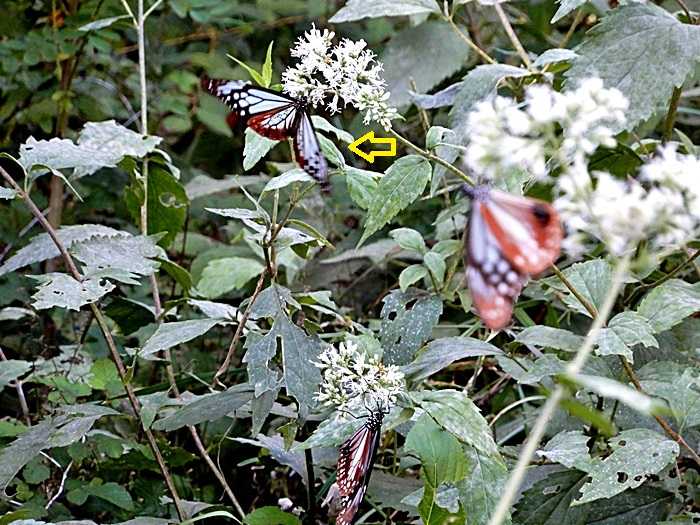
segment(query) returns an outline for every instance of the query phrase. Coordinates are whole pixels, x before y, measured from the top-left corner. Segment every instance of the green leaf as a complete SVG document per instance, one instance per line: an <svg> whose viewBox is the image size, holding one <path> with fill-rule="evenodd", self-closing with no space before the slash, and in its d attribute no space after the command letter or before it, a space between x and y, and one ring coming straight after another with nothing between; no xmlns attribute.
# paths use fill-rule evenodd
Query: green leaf
<svg viewBox="0 0 700 525"><path fill-rule="evenodd" d="M428 276L428 271L426 267L421 264L415 264L405 268L399 276L399 286L402 292L405 292L410 286Z"/></svg>
<svg viewBox="0 0 700 525"><path fill-rule="evenodd" d="M554 24L579 7L585 4L589 0L557 0L560 5L557 10L550 23Z"/></svg>
<svg viewBox="0 0 700 525"><path fill-rule="evenodd" d="M161 324L150 338L145 343L139 352L139 356L146 359L152 358L157 352L174 347L194 339L204 334L222 321L215 319L197 319L195 320L179 321Z"/></svg>
<svg viewBox="0 0 700 525"><path fill-rule="evenodd" d="M317 338L309 336L300 328L294 324L284 315L279 315L275 322L275 331L279 334L281 341L285 385L287 393L298 401L300 418L304 419L311 408L316 405L315 397L321 382L321 374L319 369L311 364L317 361L321 350L320 342Z"/></svg>
<svg viewBox="0 0 700 525"><path fill-rule="evenodd" d="M185 426L194 425L207 421L214 421L230 414L251 400L253 396L253 392L249 383L234 385L225 391L195 397L188 403L177 409L172 414L153 423L152 428L169 432Z"/></svg>
<svg viewBox="0 0 700 525"><path fill-rule="evenodd" d="M410 228L399 228L391 231L389 234L399 245L401 248L413 251L419 254L425 254L427 250L423 237L418 231Z"/></svg>
<svg viewBox="0 0 700 525"><path fill-rule="evenodd" d="M416 404L425 410L438 424L451 433L464 443L472 446L481 452L488 455L496 454L497 450L490 429L478 409L464 392L448 389L436 391L414 392L410 394Z"/></svg>
<svg viewBox="0 0 700 525"><path fill-rule="evenodd" d="M455 482L464 478L467 472L467 464L462 453L462 446L458 440L435 423L433 419L424 413L416 422L406 437L404 446L406 450L415 452L421 460L423 476L426 483L436 488L444 482Z"/></svg>
<svg viewBox="0 0 700 525"><path fill-rule="evenodd" d="M258 134L252 128L247 127L245 131L245 139L243 169L247 171L253 168L278 142L278 141L266 138Z"/></svg>
<svg viewBox="0 0 700 525"><path fill-rule="evenodd" d="M295 168L284 173L283 174L273 178L267 183L263 190L263 193L281 189L295 182L314 182L314 179L303 170L299 168Z"/></svg>
<svg viewBox="0 0 700 525"><path fill-rule="evenodd" d="M248 514L242 521L247 525L301 525L301 522L297 516L283 511L277 507L269 506L261 507Z"/></svg>
<svg viewBox="0 0 700 525"><path fill-rule="evenodd" d="M384 304L380 314L382 320L379 333L384 351L384 359L386 363L399 365L409 363L417 349L430 338L433 328L437 323L442 312L443 306L440 297L423 293L413 290L407 292L393 291L383 299Z"/></svg>
<svg viewBox="0 0 700 525"><path fill-rule="evenodd" d="M583 524L608 525L625 525L634 523L636 525L655 525L667 516L669 507L674 497L672 493L652 487L643 486L637 489L625 492L609 499L602 499L595 502L581 505L571 505L587 475L575 470L568 471L533 473L542 474L543 478L526 490L518 502L514 516L514 523L518 525L579 525Z"/></svg>
<svg viewBox="0 0 700 525"><path fill-rule="evenodd" d="M0 368L0 391L11 382L16 380L19 378L32 368L32 363L20 360L8 359L10 360L2 361Z"/></svg>
<svg viewBox="0 0 700 525"><path fill-rule="evenodd" d="M516 336L515 340L523 344L556 349L571 352L576 352L583 344L584 338L567 330L546 326L538 325L526 328Z"/></svg>
<svg viewBox="0 0 700 525"><path fill-rule="evenodd" d="M566 431L560 432L553 437L542 450L537 450L537 455L544 457L551 461L561 464L569 468L576 468L584 471L588 468L591 461L587 444L590 438L581 431L578 430L574 431Z"/></svg>
<svg viewBox="0 0 700 525"><path fill-rule="evenodd" d="M112 395L117 395L123 393L123 387L115 364L109 358L103 358L94 362L90 371L92 375L87 383L94 389L107 391Z"/></svg>
<svg viewBox="0 0 700 525"><path fill-rule="evenodd" d="M350 196L355 203L362 209L368 209L378 188L377 178L381 175L349 166L345 167L345 178Z"/></svg>
<svg viewBox="0 0 700 525"><path fill-rule="evenodd" d="M117 237L94 239L78 242L71 247L71 252L76 258L87 266L89 271L101 271L112 268L144 276L153 274L160 265L152 258L164 256L164 251L158 246L153 238L145 236L129 237Z"/></svg>
<svg viewBox="0 0 700 525"><path fill-rule="evenodd" d="M529 74L527 70L504 64L487 64L478 66L471 70L461 83L460 91L456 96L449 117L450 125L458 136L465 136L467 129L467 116L476 103L493 94L503 79L511 77L523 77Z"/></svg>
<svg viewBox="0 0 700 525"><path fill-rule="evenodd" d="M90 495L107 501L125 510L134 510L133 501L130 495L124 487L114 482L108 482L104 484L95 486L91 483L90 485L85 485L77 490L84 490Z"/></svg>
<svg viewBox="0 0 700 525"><path fill-rule="evenodd" d="M25 481L30 484L39 484L46 480L50 477L51 471L47 466L43 464L40 458L34 458L22 469L22 476Z"/></svg>
<svg viewBox="0 0 700 525"><path fill-rule="evenodd" d="M411 155L400 158L392 164L386 172L385 176L380 179L377 190L373 197L369 207L367 221L365 225L365 229L359 244L363 244L366 239L385 225L395 216L419 197L425 188L431 176L431 165L425 158L415 155Z"/></svg>
<svg viewBox="0 0 700 525"><path fill-rule="evenodd" d="M0 276L34 263L40 262L60 256L60 252L51 238L48 234L44 233L33 237L29 243L6 261L0 268ZM68 250L76 243L90 238L124 236L129 234L102 225L84 224L72 226L63 226L57 230L57 237Z"/></svg>
<svg viewBox="0 0 700 525"><path fill-rule="evenodd" d="M324 131L330 134L334 134L337 139L348 144L353 142L355 139L350 133L333 125L324 118L318 115L312 115L311 119L315 129ZM363 170L358 170L359 171L365 171Z"/></svg>
<svg viewBox="0 0 700 525"><path fill-rule="evenodd" d="M631 408L645 415L659 415L664 413L668 410L664 403L615 380L604 377L581 374L575 375L567 375L566 378L574 383L594 392L599 396L617 400L625 404Z"/></svg>
<svg viewBox="0 0 700 525"><path fill-rule="evenodd" d="M594 76L602 79L606 87L619 89L630 101L629 109L625 113L627 120L624 129L631 129L646 120L659 110L664 110L672 94L673 88L682 86L686 79L695 71L700 53L700 26L683 24L674 16L662 8L650 3L623 6L612 11L588 33L587 37L577 49L579 56L565 74L570 84L576 84L586 78Z"/></svg>
<svg viewBox="0 0 700 525"><path fill-rule="evenodd" d="M700 311L700 283L691 284L677 279L672 279L651 290L642 300L637 309L637 313L647 319L655 333L660 333L673 327L689 316Z"/></svg>
<svg viewBox="0 0 700 525"><path fill-rule="evenodd" d="M112 25L117 21L130 18L130 15L126 14L124 15L114 16L97 20L79 27L78 30L80 31L87 32L102 29L108 27Z"/></svg>
<svg viewBox="0 0 700 525"><path fill-rule="evenodd" d="M578 56L577 53L569 49L559 48L553 48L545 51L537 57L537 58L533 63L534 66L539 67L543 67L551 64L573 60Z"/></svg>
<svg viewBox="0 0 700 525"><path fill-rule="evenodd" d="M425 265L430 271L438 286L443 284L447 267L444 259L442 255L434 251L432 251L425 254L423 260Z"/></svg>
<svg viewBox="0 0 700 525"><path fill-rule="evenodd" d="M618 314L608 323L608 327L601 330L597 343L598 344L597 353L600 355L609 355L613 354L622 355L626 357L628 361L633 362L634 356L631 348L640 343L646 347L651 347L658 348L658 343L653 335L653 330L647 319L636 313L627 311Z"/></svg>
<svg viewBox="0 0 700 525"><path fill-rule="evenodd" d="M0 199L9 200L10 200L14 199L17 195L16 191L13 189L0 186Z"/></svg>
<svg viewBox="0 0 700 525"><path fill-rule="evenodd" d="M565 269L563 273L577 291L590 303L599 310L612 283L612 266L606 261L602 259L594 259L589 261L574 264ZM572 308L579 313L590 317L590 313L586 309L561 281L556 276L543 281L548 285L563 294L562 298L566 305Z"/></svg>
<svg viewBox="0 0 700 525"><path fill-rule="evenodd" d="M155 312L153 308L145 303L122 297L117 296L111 298L111 300L105 309L105 313L117 324L123 335L129 335L141 328L155 321Z"/></svg>
<svg viewBox="0 0 700 525"><path fill-rule="evenodd" d="M322 153L331 164L343 170L346 165L345 160L342 153L332 141L326 137L318 133L317 136Z"/></svg>
<svg viewBox="0 0 700 525"><path fill-rule="evenodd" d="M387 84L387 89L391 94L389 102L397 107L411 103L412 79L418 92L426 92L462 68L468 59L470 50L463 40L445 23L437 21L427 21L416 27L408 27L396 33L387 45L381 57L384 65L384 78ZM397 10L396 3L391 1L393 12ZM430 63L430 67L424 66Z"/></svg>
<svg viewBox="0 0 700 525"><path fill-rule="evenodd" d="M463 480L457 483L461 502L468 520L468 525L486 525L502 494L508 475L508 469L499 455L488 455L481 453L473 447L465 446L465 454L470 466L468 476ZM510 523L509 519L504 523Z"/></svg>
<svg viewBox="0 0 700 525"><path fill-rule="evenodd" d="M339 23L360 20L364 18L374 18L388 16L403 16L438 12L437 5L431 0L348 0L345 6L338 11L329 21L331 23Z"/></svg>
<svg viewBox="0 0 700 525"><path fill-rule="evenodd" d="M31 460L43 450L50 448L67 446L79 440L89 432L95 422L104 415L117 415L116 411L101 406L101 411L95 415L81 416L67 414L45 419L30 428L11 443L0 451L0 491L4 492L15 475Z"/></svg>
<svg viewBox="0 0 700 525"><path fill-rule="evenodd" d="M253 278L260 275L264 269L264 265L254 259L239 257L228 257L226 258L216 259L208 263L204 269L196 287L202 296L212 299L224 295L233 290L238 290L242 288Z"/></svg>
<svg viewBox="0 0 700 525"><path fill-rule="evenodd" d="M103 279L97 279L87 278L82 281L78 281L71 276L63 273L50 273L31 277L40 283L36 292L32 297L33 301L32 305L37 309L45 309L57 307L78 311L82 306L95 302L115 288L113 284Z"/></svg>
<svg viewBox="0 0 700 525"><path fill-rule="evenodd" d="M228 54L227 53L227 57L234 61L246 70L254 81L259 85L267 87L264 80L263 76L254 69L232 55Z"/></svg>
<svg viewBox="0 0 700 525"><path fill-rule="evenodd" d="M669 404L672 413L679 427L680 432L687 428L695 427L700 425L700 380L697 369L685 369L680 377L676 371L668 381L657 379L642 379L641 383L643 388L648 394L662 398Z"/></svg>
<svg viewBox="0 0 700 525"><path fill-rule="evenodd" d="M418 354L414 361L401 367L402 372L416 381L424 379L441 370L455 361L471 357L502 355L502 351L489 343L469 337L447 337L432 341Z"/></svg>
<svg viewBox="0 0 700 525"><path fill-rule="evenodd" d="M272 52L274 41L271 41L267 49L266 58L261 70L263 83L261 84L265 87L269 87L271 83L272 77Z"/></svg>
<svg viewBox="0 0 700 525"><path fill-rule="evenodd" d="M611 455L602 460L597 458L592 461L587 471L592 480L581 487L581 496L574 504L580 504L597 500L601 498L609 498L628 489L638 487L644 483L649 475L658 473L669 464L675 461L679 453L679 444L658 433L647 429L638 428L624 431L610 440L610 446L613 451Z"/></svg>

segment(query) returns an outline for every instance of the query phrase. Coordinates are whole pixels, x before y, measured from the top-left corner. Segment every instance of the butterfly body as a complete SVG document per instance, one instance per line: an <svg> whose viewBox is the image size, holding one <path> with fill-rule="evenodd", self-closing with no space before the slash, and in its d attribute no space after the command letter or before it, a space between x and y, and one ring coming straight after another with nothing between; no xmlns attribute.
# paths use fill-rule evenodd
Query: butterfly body
<svg viewBox="0 0 700 525"><path fill-rule="evenodd" d="M238 80L227 80L211 79L204 77L202 81L202 87L227 105L231 111L228 121L230 125L241 127L249 127L262 136L274 140L292 139L293 147L297 163L321 184L322 189L328 189L328 165L323 155L312 123L308 113L308 100L304 98L292 98L285 94Z"/></svg>
<svg viewBox="0 0 700 525"><path fill-rule="evenodd" d="M337 467L337 480L342 510L336 519L336 525L353 525L356 514L367 490L381 436L381 429L384 413L380 411L371 411L367 420L356 432L341 445Z"/></svg>
<svg viewBox="0 0 700 525"><path fill-rule="evenodd" d="M465 265L468 284L477 312L488 328L501 329L510 322L514 303L530 275L542 272L558 258L563 233L556 210L549 204L540 200L516 196L482 186L465 190L472 200L472 208L468 228L468 238L465 248Z"/></svg>

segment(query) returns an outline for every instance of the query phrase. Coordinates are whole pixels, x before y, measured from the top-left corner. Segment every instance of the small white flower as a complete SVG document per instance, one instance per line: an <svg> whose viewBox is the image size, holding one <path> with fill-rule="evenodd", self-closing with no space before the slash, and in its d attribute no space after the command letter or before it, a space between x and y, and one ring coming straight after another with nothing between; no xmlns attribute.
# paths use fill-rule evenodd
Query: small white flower
<svg viewBox="0 0 700 525"><path fill-rule="evenodd" d="M389 94L386 90L386 85L381 75L383 67L372 51L366 49L367 45L364 40L355 41L345 38L337 45L333 45L334 33L327 30L321 32L314 27L299 39L291 51L291 55L299 60L295 67L290 67L281 75L285 92L297 98L305 97L313 107L325 103L330 113L335 113L350 105L365 112L364 123L377 122L386 129L391 128L391 120L397 116L397 110L387 104Z"/></svg>
<svg viewBox="0 0 700 525"><path fill-rule="evenodd" d="M320 391L315 398L321 403L351 412L366 406L387 409L394 405L397 397L404 389L404 375L395 365L384 365L379 358L365 355L353 342L339 343L338 347L330 346L319 356L319 362L314 364L321 369L323 378Z"/></svg>

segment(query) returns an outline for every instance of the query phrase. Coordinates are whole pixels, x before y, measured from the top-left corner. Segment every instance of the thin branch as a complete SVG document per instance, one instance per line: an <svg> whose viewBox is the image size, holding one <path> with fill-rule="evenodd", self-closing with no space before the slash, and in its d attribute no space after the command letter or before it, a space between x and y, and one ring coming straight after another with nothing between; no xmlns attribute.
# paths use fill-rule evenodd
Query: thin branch
<svg viewBox="0 0 700 525"><path fill-rule="evenodd" d="M44 216L31 198L17 183L4 168L0 167L0 174L24 201L32 213L37 219L54 243L62 257L71 275L78 281L82 281L84 276L79 272L73 259L58 236L55 230ZM94 303L90 303L90 307L103 335L131 405L140 422L142 421L141 414L141 405L129 380L129 376L112 335L106 319L100 307ZM185 513L179 496L171 475L163 457L154 435L150 429L144 428L144 433L171 495L181 521L185 519Z"/></svg>
<svg viewBox="0 0 700 525"><path fill-rule="evenodd" d="M426 150L424 150L410 141L410 140L401 135L393 129L389 132L393 135L402 143L415 151L420 155L436 163L441 165L456 175L472 187L476 184L471 177L450 163Z"/></svg>
<svg viewBox="0 0 700 525"><path fill-rule="evenodd" d="M157 0L145 13L143 17L145 21L153 12L156 9L162 4L163 0Z"/></svg>
<svg viewBox="0 0 700 525"><path fill-rule="evenodd" d="M313 458L312 451L309 447L304 450L305 456L305 462L307 474L307 517L308 523L315 523L316 506L315 483L315 478L313 464Z"/></svg>
<svg viewBox="0 0 700 525"><path fill-rule="evenodd" d="M676 117L681 95L682 91L682 86L680 87L674 87L670 101L668 111L665 119L663 128L662 141L664 144L669 141L672 137Z"/></svg>
<svg viewBox="0 0 700 525"><path fill-rule="evenodd" d="M653 288L669 280L679 273L684 267L688 265L693 263L700 255L700 249L697 249L693 255L688 257L685 261L681 263L672 270L667 274L652 283L646 285L642 285L642 288Z"/></svg>
<svg viewBox="0 0 700 525"><path fill-rule="evenodd" d="M520 453L518 461L507 482L501 497L488 525L501 525L505 519L514 500L519 490L532 457L537 449L549 423L565 393L563 385L557 385L543 407ZM580 372L593 349L594 345L598 338L599 333L611 312L619 292L624 283L624 279L629 263L629 256L625 256L618 264L609 290L598 315L594 320L584 341L573 359L566 368L566 373L573 375Z"/></svg>
<svg viewBox="0 0 700 525"><path fill-rule="evenodd" d="M219 377L226 373L230 365L237 346L241 337L245 325L249 317L252 306L262 289L267 272L266 268L261 274L259 278L254 292L249 301L238 325L228 349L226 356L222 364L217 371L213 380L213 384L224 385L219 381Z"/></svg>
<svg viewBox="0 0 700 525"><path fill-rule="evenodd" d="M483 62L489 64L495 64L496 62L493 58L489 56L487 52L477 45L469 36L464 33L454 21L450 15L444 18L450 25L453 30L472 50L476 52Z"/></svg>
<svg viewBox="0 0 700 525"><path fill-rule="evenodd" d="M48 510L57 500L61 495L64 489L68 474L73 464L72 459L63 472L60 484L57 491L53 497L46 503L45 509Z"/></svg>
<svg viewBox="0 0 700 525"><path fill-rule="evenodd" d="M138 21L127 1L128 0L121 0L121 2L125 10L130 17L131 17L134 24L136 26L138 25Z"/></svg>
<svg viewBox="0 0 700 525"><path fill-rule="evenodd" d="M23 389L23 384L21 380L17 379L15 382L15 388L17 392L21 410L23 414L24 419L27 426L31 426L31 421L25 395ZM8 359L0 347L0 361L8 361Z"/></svg>
<svg viewBox="0 0 700 525"><path fill-rule="evenodd" d="M558 44L558 47L563 48L567 45L581 21L583 21L585 14L583 10L579 9L576 14L574 19L566 34Z"/></svg>
<svg viewBox="0 0 700 525"><path fill-rule="evenodd" d="M500 21L504 28L510 40L518 54L528 70L532 71L533 67L532 63L527 53L514 30L500 4L496 3L493 7L495 9Z"/></svg>
<svg viewBox="0 0 700 525"><path fill-rule="evenodd" d="M552 264L552 268L554 272L566 287L576 298L584 307L588 312L590 314L591 318L595 318L598 314L596 307L581 294L555 264Z"/></svg>
<svg viewBox="0 0 700 525"><path fill-rule="evenodd" d="M679 5L688 19L690 23L694 23L694 19L687 5L684 0L676 0Z"/></svg>

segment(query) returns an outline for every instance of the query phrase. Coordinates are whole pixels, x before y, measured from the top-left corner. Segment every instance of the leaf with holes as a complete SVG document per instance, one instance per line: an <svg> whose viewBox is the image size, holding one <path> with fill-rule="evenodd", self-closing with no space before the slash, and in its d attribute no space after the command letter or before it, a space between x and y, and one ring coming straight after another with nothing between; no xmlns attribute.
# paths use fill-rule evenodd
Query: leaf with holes
<svg viewBox="0 0 700 525"><path fill-rule="evenodd" d="M83 306L97 301L115 288L113 284L103 279L97 279L87 278L82 281L78 281L68 274L60 273L52 273L31 277L40 283L37 291L32 297L35 309L46 309L54 307L66 308L70 310L78 310Z"/></svg>
<svg viewBox="0 0 700 525"><path fill-rule="evenodd" d="M610 446L613 451L611 455L604 459L595 458L586 469L592 480L581 487L581 497L573 503L578 505L604 498L609 498L628 489L639 487L646 481L648 476L658 473L677 458L679 451L679 444L658 433L647 429L638 428L624 431L610 440Z"/></svg>
<svg viewBox="0 0 700 525"><path fill-rule="evenodd" d="M394 291L384 298L384 304L380 315L382 320L379 333L384 351L384 359L387 364L407 364L412 359L416 351L430 338L433 328L437 323L442 312L442 302L440 297L431 295L415 290L410 290L406 292Z"/></svg>

